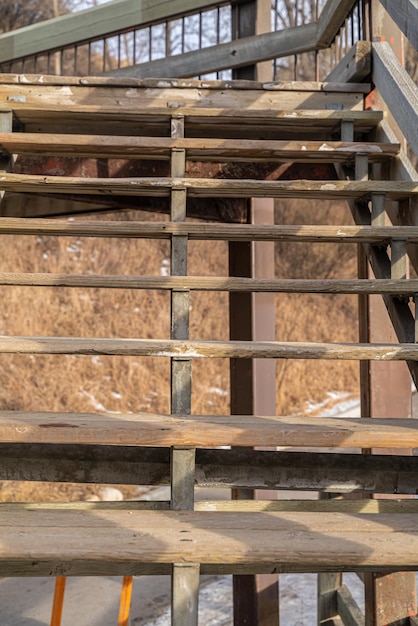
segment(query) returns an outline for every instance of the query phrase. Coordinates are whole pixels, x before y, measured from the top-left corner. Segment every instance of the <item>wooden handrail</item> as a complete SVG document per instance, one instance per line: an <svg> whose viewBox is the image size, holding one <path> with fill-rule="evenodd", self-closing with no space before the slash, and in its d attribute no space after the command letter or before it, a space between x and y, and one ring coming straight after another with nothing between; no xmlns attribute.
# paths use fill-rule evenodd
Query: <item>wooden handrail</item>
<svg viewBox="0 0 418 626"><path fill-rule="evenodd" d="M417 0L396 0L395 2L392 0L380 0L381 3L400 29L404 34L412 45L418 50L418 4Z"/></svg>

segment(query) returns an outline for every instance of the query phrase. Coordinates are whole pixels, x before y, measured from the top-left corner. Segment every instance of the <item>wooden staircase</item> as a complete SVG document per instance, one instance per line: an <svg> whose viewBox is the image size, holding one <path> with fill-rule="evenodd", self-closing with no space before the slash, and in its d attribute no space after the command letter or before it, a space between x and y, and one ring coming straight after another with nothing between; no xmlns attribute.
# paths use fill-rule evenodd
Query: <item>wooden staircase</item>
<svg viewBox="0 0 418 626"><path fill-rule="evenodd" d="M418 427L415 420L289 416L191 415L191 361L208 358L246 359L253 358L406 361L416 383L418 353L413 309L408 301L418 293L418 280L406 278L407 244L418 243L418 227L386 225L384 203L418 196L418 183L369 179L369 166L396 158L399 145L372 142L372 133L383 117L380 112L363 110L368 86L312 83L271 84L101 79L10 77L0 83L0 149L2 153L0 234L13 234L127 238L163 238L171 241L171 276L115 276L0 273L0 285L95 287L114 289L158 289L171 291L171 337L166 339L131 339L0 336L0 353L154 356L171 358L171 415L129 414L84 414L2 411L0 415L0 478L51 480L70 475L83 482L172 485L170 502L46 504L0 504L0 576L135 575L173 573L173 625L186 626L197 623L198 574L251 574L293 572L389 572L418 570L417 502L413 500L361 500L362 494L416 494L418 467L416 456L402 456L406 448L418 448ZM302 343L246 341L190 341L188 320L189 292L196 291L382 294L401 343ZM362 244L377 278L352 280L306 280L187 276L187 244L191 239L256 242L313 242ZM331 199L350 201L355 225L327 226L256 225L220 222L222 210L212 209L212 221L190 222L188 216L206 217L219 198L243 199L235 208L235 221L246 219L245 202L249 197ZM32 158L50 156L65 159L68 155L136 160L144 173L126 178L37 175L13 172L15 154ZM185 162L251 163L254 169L266 162L307 164L335 166L340 177L322 180L270 180L186 176ZM193 503L195 485L249 489L305 489L339 493L357 492L360 499L266 501L238 500ZM50 218L66 214L65 201L75 200L76 211L144 205L151 198L170 214L170 221L149 222L70 221ZM167 161L166 175L147 176L150 158ZM396 448L398 455L360 455L350 449ZM353 625L356 613L349 598L340 613ZM292 446L305 451L271 450Z"/></svg>

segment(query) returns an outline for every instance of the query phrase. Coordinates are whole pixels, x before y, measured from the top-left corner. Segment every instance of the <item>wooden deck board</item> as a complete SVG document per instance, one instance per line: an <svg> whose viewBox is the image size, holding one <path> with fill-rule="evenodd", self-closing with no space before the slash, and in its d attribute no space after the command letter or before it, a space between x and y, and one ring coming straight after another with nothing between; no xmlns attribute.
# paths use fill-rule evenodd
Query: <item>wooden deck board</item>
<svg viewBox="0 0 418 626"><path fill-rule="evenodd" d="M105 135L81 135L34 133L0 133L0 151L10 154L31 155L49 155L93 157L112 157L132 159L170 158L172 149L186 149L186 159L197 160L222 160L243 161L247 160L268 161L316 162L346 162L354 157L359 150L368 154L370 162L381 162L397 155L399 151L399 144L355 143L313 141L274 141L205 139L187 138L174 139L165 137L133 137Z"/></svg>
<svg viewBox="0 0 418 626"><path fill-rule="evenodd" d="M343 225L265 225L202 223L146 222L96 221L71 221L60 219L36 219L0 217L0 234L25 235L43 235L72 236L170 239L172 234L185 235L194 240L270 241L350 243L380 243L387 246L392 238L418 243L418 226L386 226L382 227Z"/></svg>
<svg viewBox="0 0 418 626"><path fill-rule="evenodd" d="M78 107L69 102L67 106L56 104L52 105L44 100L36 105L21 102L9 100L4 104L13 110L18 119L24 124L36 125L46 123L66 126L86 122L95 126L101 123L105 125L113 123L122 125L140 122L146 129L150 125L167 124L167 128L161 126L159 134L168 134L168 123L173 114L184 116L186 128L193 127L216 127L217 134L226 128L249 127L260 124L262 128L299 129L303 128L304 132L316 132L320 129L337 129L343 120L353 121L355 128L364 131L374 127L384 118L381 111L308 109L290 110L253 109L243 109L220 107L200 107L182 106L179 100L177 108L152 106L141 108L133 104L122 108L117 106L104 106L81 103Z"/></svg>
<svg viewBox="0 0 418 626"><path fill-rule="evenodd" d="M418 361L418 345L413 343L383 344L290 342L214 341L125 339L33 336L0 336L0 353L19 354L40 354L93 355L138 356L201 358L262 358L297 359L404 361Z"/></svg>
<svg viewBox="0 0 418 626"><path fill-rule="evenodd" d="M0 411L0 440L5 443L61 443L166 447L182 445L204 448L232 445L242 447L252 446L331 447L349 448L390 447L397 448L418 447L418 424L413 420L380 420L376 419L291 417L231 416L183 416L179 417L145 414L87 414Z"/></svg>
<svg viewBox="0 0 418 626"><path fill-rule="evenodd" d="M11 192L51 194L71 194L75 196L90 195L104 196L108 195L129 196L143 195L161 197L168 197L173 189L186 189L190 197L252 197L330 199L359 199L368 197L372 194L386 194L388 198L397 199L418 195L418 182L376 181L341 181L333 180L325 181L303 180L280 181L192 178L91 178L56 176L43 176L2 173L0 177L0 189Z"/></svg>
<svg viewBox="0 0 418 626"><path fill-rule="evenodd" d="M264 512L241 514L226 512L123 511L14 510L0 511L0 576L110 575L154 573L168 573L173 563L202 563L202 573L261 573L291 571L345 571L418 570L418 534L415 515L371 514Z"/></svg>
<svg viewBox="0 0 418 626"><path fill-rule="evenodd" d="M164 290L186 291L190 290L201 291L250 292L341 294L386 294L396 296L413 296L418 293L418 279L355 279L339 280L335 279L323 280L283 279L258 279L235 277L179 276L171 276L163 277L159 276L95 275L82 275L39 273L0 273L0 285L7 286L35 286L85 288Z"/></svg>

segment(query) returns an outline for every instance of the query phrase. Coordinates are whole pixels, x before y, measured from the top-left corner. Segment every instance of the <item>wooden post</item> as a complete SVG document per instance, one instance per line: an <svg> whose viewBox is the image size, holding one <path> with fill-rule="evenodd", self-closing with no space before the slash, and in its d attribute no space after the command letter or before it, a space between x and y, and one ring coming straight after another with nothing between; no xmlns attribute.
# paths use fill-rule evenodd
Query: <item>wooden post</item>
<svg viewBox="0 0 418 626"><path fill-rule="evenodd" d="M391 623L401 626L409 624L409 617L416 613L415 573L395 573L389 575L366 573L364 577L366 605L365 620L366 626L384 626ZM362 416L400 418L411 417L411 379L405 363L382 363L370 362L367 395L368 415L362 412ZM382 6L379 0L371 0L371 25L373 41L388 41L396 53L400 62L404 64L404 39L402 33ZM368 321L368 341L375 342L384 341L396 343L397 339L382 299L378 296L369 296L367 313ZM392 242L391 272L392 277L405 278L407 274L407 260L404 242ZM372 197L372 225L384 225L386 216L383 197ZM372 102L384 105L376 91L368 98ZM401 453L390 449L384 450L378 449L379 454ZM370 277L371 271L369 266L366 277ZM404 454L411 454L411 450L405 450Z"/></svg>
<svg viewBox="0 0 418 626"><path fill-rule="evenodd" d="M231 414L276 414L275 382L275 365L274 361L255 359L254 361L233 359L231 363ZM234 576L234 626L279 626L279 607L278 576L266 575L249 576ZM230 338L235 339L275 340L275 319L274 296L270 294L230 294ZM230 275L253 277L274 277L274 243L254 243L230 242L229 247ZM266 0L252 0L233 6L233 39L245 37L270 31L270 3ZM251 199L248 220L256 224L274 224L274 201L270 199ZM268 81L272 80L272 65L267 62L234 70L233 77L237 79ZM275 492L244 490L234 490L233 498L249 498L276 497Z"/></svg>
<svg viewBox="0 0 418 626"><path fill-rule="evenodd" d="M0 132L12 132L13 114L11 110L3 109L0 112ZM0 157L0 172L5 172L10 171L14 161L14 157L4 156L6 157ZM0 205L4 197L5 192L0 190Z"/></svg>
<svg viewBox="0 0 418 626"><path fill-rule="evenodd" d="M198 626L199 564L173 564L172 581L172 626ZM173 447L171 451L171 509L176 510L194 510L195 449L190 447ZM171 415L189 415L191 411L191 358L171 358ZM187 340L189 336L189 292L173 290L171 294L171 338ZM173 235L171 239L171 275L176 276L187 276L188 237L184 235ZM186 189L173 189L171 193L171 221L176 222L186 221ZM180 178L185 176L185 149L173 149L171 156L171 176ZM171 126L171 136L175 138L184 137L184 118L180 116L173 116Z"/></svg>
<svg viewBox="0 0 418 626"><path fill-rule="evenodd" d="M334 624L334 620L338 615L338 590L342 584L342 573L321 573L318 577L318 624L331 626Z"/></svg>

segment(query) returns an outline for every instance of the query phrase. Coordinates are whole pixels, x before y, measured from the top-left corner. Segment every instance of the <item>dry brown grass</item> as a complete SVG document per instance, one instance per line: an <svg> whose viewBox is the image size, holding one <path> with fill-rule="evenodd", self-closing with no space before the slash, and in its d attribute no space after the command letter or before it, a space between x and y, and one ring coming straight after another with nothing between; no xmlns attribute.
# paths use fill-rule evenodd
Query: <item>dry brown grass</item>
<svg viewBox="0 0 418 626"><path fill-rule="evenodd" d="M0 393L0 409L70 411L169 412L169 360L161 358L0 355L2 382ZM93 289L1 287L0 334L159 338L169 337L169 298L168 293ZM168 267L169 245L166 241L4 236L0 271L117 274L160 274L161 268ZM277 295L276 299L277 339L296 341L355 341L357 336L356 301L350 296L326 296ZM307 402L321 401L329 390L357 393L357 366L351 363L323 363L312 361L277 362L277 384L278 414L285 414L303 410ZM355 250L343 246L289 245L281 244L276 251L277 276L290 277L346 277L355 275ZM227 360L197 360L193 364L193 396L192 409L194 413L222 414L229 412L229 370ZM228 339L227 294L193 293L191 299L191 339ZM277 223L351 223L346 208L337 204L312 207L299 203L280 203L277 208ZM190 242L189 273L197 275L227 275L227 244L222 242ZM24 483L3 483L0 495L1 500L78 499L85 497L85 486L58 485L46 487ZM153 219L150 215L122 211L116 215L107 215L104 219ZM86 489L93 494L98 490L92 486ZM132 495L129 489L125 490L125 496Z"/></svg>

